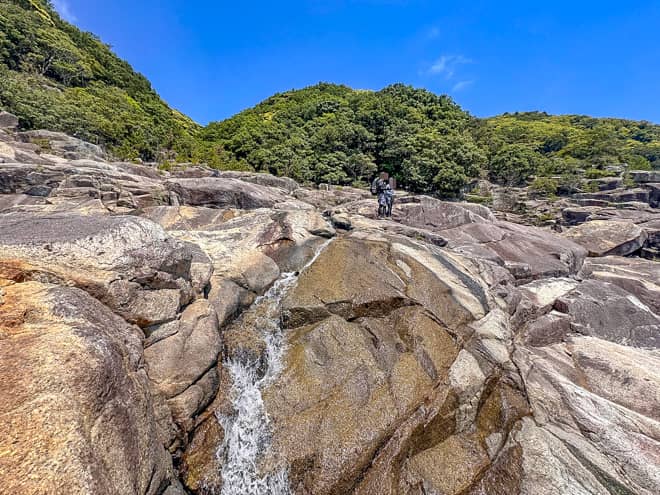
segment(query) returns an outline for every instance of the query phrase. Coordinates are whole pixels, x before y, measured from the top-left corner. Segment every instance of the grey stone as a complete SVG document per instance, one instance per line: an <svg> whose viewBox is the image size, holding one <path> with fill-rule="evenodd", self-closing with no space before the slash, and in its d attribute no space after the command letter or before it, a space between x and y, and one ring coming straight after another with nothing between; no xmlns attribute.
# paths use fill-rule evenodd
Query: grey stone
<svg viewBox="0 0 660 495"><path fill-rule="evenodd" d="M4 111L0 111L0 129L14 129L18 127L19 123L19 118L14 115L8 112Z"/></svg>

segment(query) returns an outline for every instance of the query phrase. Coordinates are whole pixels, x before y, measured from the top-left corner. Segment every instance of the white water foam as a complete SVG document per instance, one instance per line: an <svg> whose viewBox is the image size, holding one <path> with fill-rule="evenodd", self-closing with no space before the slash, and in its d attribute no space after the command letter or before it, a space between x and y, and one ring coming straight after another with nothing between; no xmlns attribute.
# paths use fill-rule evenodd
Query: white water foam
<svg viewBox="0 0 660 495"><path fill-rule="evenodd" d="M258 461L270 444L270 424L260 392L277 377L282 369L285 350L285 341L281 325L280 307L282 299L298 278L297 273L284 273L266 293L257 299L248 311L256 315L255 324L266 345L265 357L266 371L263 377L259 378L259 363L230 360L223 363L233 379L232 398L235 416L218 418L225 432L225 439L216 454L222 461L222 473L223 483L221 495L291 495L287 470L283 470L263 476L259 473ZM322 245L303 270L313 263L330 241Z"/></svg>

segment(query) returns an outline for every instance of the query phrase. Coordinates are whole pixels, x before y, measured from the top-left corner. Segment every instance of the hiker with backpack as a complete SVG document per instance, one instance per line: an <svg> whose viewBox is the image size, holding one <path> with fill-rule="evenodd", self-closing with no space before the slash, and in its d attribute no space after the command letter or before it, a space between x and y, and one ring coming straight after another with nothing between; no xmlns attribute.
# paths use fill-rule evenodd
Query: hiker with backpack
<svg viewBox="0 0 660 495"><path fill-rule="evenodd" d="M371 193L378 196L378 218L381 219L387 217L391 217L394 198L393 179L390 179L388 172L381 172L379 176L374 180L371 186Z"/></svg>

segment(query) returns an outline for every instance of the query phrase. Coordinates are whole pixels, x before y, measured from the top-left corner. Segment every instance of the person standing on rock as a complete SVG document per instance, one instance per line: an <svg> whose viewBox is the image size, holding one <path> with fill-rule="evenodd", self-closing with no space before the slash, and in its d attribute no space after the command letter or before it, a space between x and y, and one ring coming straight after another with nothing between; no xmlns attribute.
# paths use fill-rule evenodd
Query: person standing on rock
<svg viewBox="0 0 660 495"><path fill-rule="evenodd" d="M387 186L385 190L385 196L387 204L386 217L391 218L392 216L392 212L395 194L394 189L396 185L396 182L394 178L389 178Z"/></svg>
<svg viewBox="0 0 660 495"><path fill-rule="evenodd" d="M378 212L377 214L379 219L384 218L388 212L388 195L387 191L392 189L389 184L389 176L387 172L381 172L379 176L374 180L371 186L371 190L372 194L377 195L378 201Z"/></svg>

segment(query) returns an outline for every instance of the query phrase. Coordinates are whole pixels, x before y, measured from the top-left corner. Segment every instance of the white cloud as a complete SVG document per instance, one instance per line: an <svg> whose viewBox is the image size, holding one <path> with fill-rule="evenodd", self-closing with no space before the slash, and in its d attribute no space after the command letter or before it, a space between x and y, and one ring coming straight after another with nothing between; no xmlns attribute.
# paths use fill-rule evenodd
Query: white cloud
<svg viewBox="0 0 660 495"><path fill-rule="evenodd" d="M453 78L459 66L472 63L472 60L461 55L443 55L433 63L428 70L428 73L438 75L442 75L447 79Z"/></svg>
<svg viewBox="0 0 660 495"><path fill-rule="evenodd" d="M76 17L71 10L70 6L67 0L52 0L53 5L62 18L67 21L73 23L77 21Z"/></svg>
<svg viewBox="0 0 660 495"><path fill-rule="evenodd" d="M464 80L456 83L452 88L452 92L458 92L469 87L470 86L476 81L473 80Z"/></svg>

